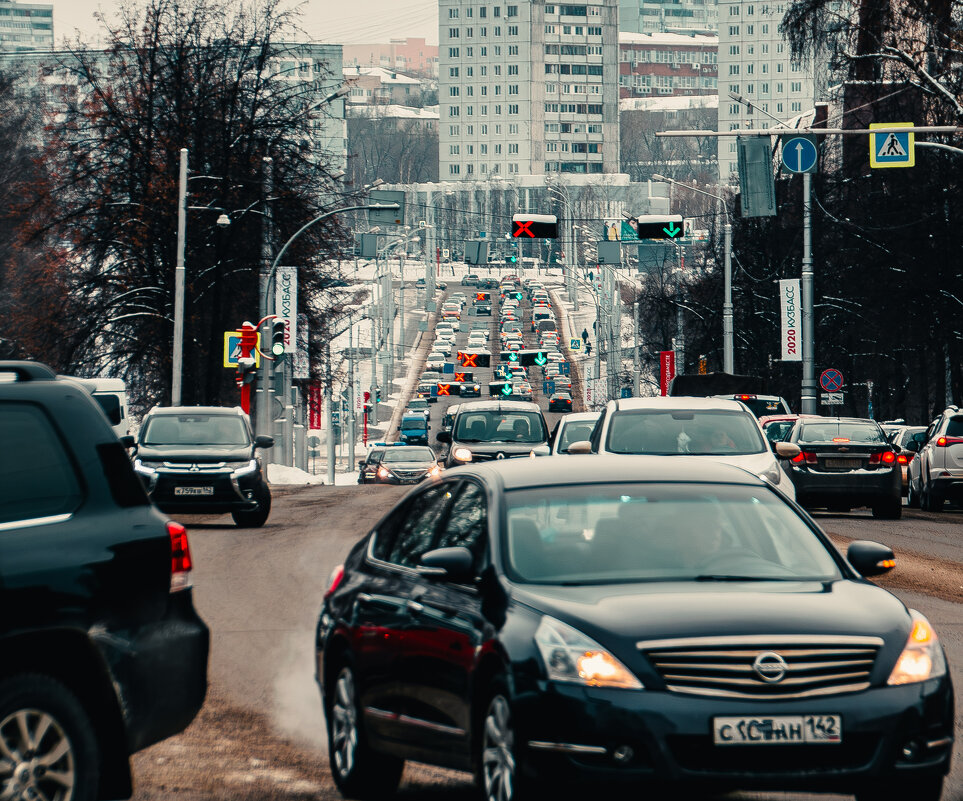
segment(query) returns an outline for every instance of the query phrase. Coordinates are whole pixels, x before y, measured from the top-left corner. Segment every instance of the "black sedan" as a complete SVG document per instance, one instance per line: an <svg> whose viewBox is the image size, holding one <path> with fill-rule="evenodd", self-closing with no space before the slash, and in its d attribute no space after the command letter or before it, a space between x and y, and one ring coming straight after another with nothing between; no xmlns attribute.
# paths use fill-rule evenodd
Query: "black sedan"
<svg viewBox="0 0 963 801"><path fill-rule="evenodd" d="M884 432L876 422L868 419L800 417L785 440L799 446L802 452L790 460L783 460L783 467L793 483L798 502L808 508L823 507L835 512L848 512L852 507L870 506L874 517L899 520L902 510L902 468L898 460L898 448L889 443Z"/></svg>
<svg viewBox="0 0 963 801"><path fill-rule="evenodd" d="M548 412L570 412L573 408L571 395L567 392L557 392L549 397L548 408Z"/></svg>
<svg viewBox="0 0 963 801"><path fill-rule="evenodd" d="M368 483L403 485L417 483L428 477L436 477L442 470L431 447L397 445L386 448L379 462L373 478Z"/></svg>
<svg viewBox="0 0 963 801"><path fill-rule="evenodd" d="M448 471L406 496L353 550L331 578L317 628L317 674L327 718L331 771L344 796L381 798L395 791L406 759L475 772L487 801L546 797L551 787L584 779L628 783L643 796L656 783L716 789L809 789L855 793L858 799L939 799L953 744L953 692L942 647L927 619L866 579L894 566L892 550L876 543L853 542L845 559L806 513L760 478L731 466L651 457L593 458L590 472L578 456L567 459L488 462Z"/></svg>

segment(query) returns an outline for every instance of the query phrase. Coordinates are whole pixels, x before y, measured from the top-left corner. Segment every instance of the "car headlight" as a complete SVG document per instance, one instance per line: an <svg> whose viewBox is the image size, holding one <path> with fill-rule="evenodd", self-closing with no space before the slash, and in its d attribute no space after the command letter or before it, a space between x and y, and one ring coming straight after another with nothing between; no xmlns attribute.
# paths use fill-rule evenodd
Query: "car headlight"
<svg viewBox="0 0 963 801"><path fill-rule="evenodd" d="M919 682L942 676L946 673L946 663L942 648L935 632L928 620L920 612L910 609L913 625L906 644L887 682L888 685L899 685Z"/></svg>
<svg viewBox="0 0 963 801"><path fill-rule="evenodd" d="M776 464L772 464L770 467L758 474L759 477L773 484L777 484L780 482L782 475L782 471Z"/></svg>
<svg viewBox="0 0 963 801"><path fill-rule="evenodd" d="M228 466L232 468L233 472L233 477L237 478L243 476L256 472L258 465L257 460L253 459L242 462L236 462L228 463Z"/></svg>
<svg viewBox="0 0 963 801"><path fill-rule="evenodd" d="M156 468L161 463L149 462L144 462L139 459L135 459L133 465L135 472L145 475L152 475L156 473Z"/></svg>
<svg viewBox="0 0 963 801"><path fill-rule="evenodd" d="M632 689L643 689L642 683L614 657L593 640L578 630L549 616L543 616L535 635L535 640L545 664L547 675L550 680L581 684L589 686L614 687Z"/></svg>
<svg viewBox="0 0 963 801"><path fill-rule="evenodd" d="M458 461L469 462L472 460L472 453L470 449L463 447L458 447L453 450L452 455L453 458Z"/></svg>
<svg viewBox="0 0 963 801"><path fill-rule="evenodd" d="M435 477L439 475L442 470L440 465L436 464L428 471L427 475L430 477Z"/></svg>
<svg viewBox="0 0 963 801"><path fill-rule="evenodd" d="M391 473L386 467L380 466L377 472L378 477L384 479L390 477Z"/></svg>

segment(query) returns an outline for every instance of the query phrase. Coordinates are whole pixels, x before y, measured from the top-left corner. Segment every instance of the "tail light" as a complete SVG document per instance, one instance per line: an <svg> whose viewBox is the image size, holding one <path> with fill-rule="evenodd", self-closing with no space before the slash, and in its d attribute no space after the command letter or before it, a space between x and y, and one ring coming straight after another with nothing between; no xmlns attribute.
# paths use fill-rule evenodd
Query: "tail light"
<svg viewBox="0 0 963 801"><path fill-rule="evenodd" d="M735 395L734 398L736 400L744 401L755 400L757 395L749 394L741 394L739 395Z"/></svg>
<svg viewBox="0 0 963 801"><path fill-rule="evenodd" d="M884 464L891 464L897 461L897 455L892 451L886 451L884 452L871 454L869 458L869 464L873 465Z"/></svg>
<svg viewBox="0 0 963 801"><path fill-rule="evenodd" d="M818 464L818 459L816 453L802 451L794 457L793 457L791 461L798 464L805 463L809 465L814 465Z"/></svg>
<svg viewBox="0 0 963 801"><path fill-rule="evenodd" d="M942 436L937 439L936 444L937 447L945 447L956 444L963 444L963 438L955 437L950 437Z"/></svg>
<svg viewBox="0 0 963 801"><path fill-rule="evenodd" d="M916 455L912 453L908 454L902 454L902 453L897 456L897 462L901 465L908 465L912 460L912 458Z"/></svg>
<svg viewBox="0 0 963 801"><path fill-rule="evenodd" d="M328 588L324 595L325 599L329 598L336 590L343 580L345 573L343 564L340 564L335 567L330 576Z"/></svg>
<svg viewBox="0 0 963 801"><path fill-rule="evenodd" d="M170 540L171 552L171 571L170 592L176 592L190 587L192 583L190 573L192 569L192 561L186 527L172 520L166 523Z"/></svg>

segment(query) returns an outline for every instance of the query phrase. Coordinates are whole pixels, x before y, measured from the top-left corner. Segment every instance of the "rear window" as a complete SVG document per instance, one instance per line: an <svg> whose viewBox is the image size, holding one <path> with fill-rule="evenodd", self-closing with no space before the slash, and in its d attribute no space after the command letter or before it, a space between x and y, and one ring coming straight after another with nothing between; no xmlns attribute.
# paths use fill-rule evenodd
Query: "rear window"
<svg viewBox="0 0 963 801"><path fill-rule="evenodd" d="M946 435L950 437L958 437L963 436L963 416L956 416L949 419L946 431Z"/></svg>
<svg viewBox="0 0 963 801"><path fill-rule="evenodd" d="M119 397L115 395L103 394L94 394L93 397L103 410L112 425L117 425L121 423L123 415L121 402Z"/></svg>
<svg viewBox="0 0 963 801"><path fill-rule="evenodd" d="M728 456L750 454L765 451L767 447L755 420L744 412L720 410L649 410L616 411L611 417L606 448L609 452L627 454L686 454Z"/></svg>
<svg viewBox="0 0 963 801"><path fill-rule="evenodd" d="M829 443L840 440L860 443L877 444L885 444L887 441L884 434L876 423L844 422L805 423L799 435L799 442L806 443Z"/></svg>

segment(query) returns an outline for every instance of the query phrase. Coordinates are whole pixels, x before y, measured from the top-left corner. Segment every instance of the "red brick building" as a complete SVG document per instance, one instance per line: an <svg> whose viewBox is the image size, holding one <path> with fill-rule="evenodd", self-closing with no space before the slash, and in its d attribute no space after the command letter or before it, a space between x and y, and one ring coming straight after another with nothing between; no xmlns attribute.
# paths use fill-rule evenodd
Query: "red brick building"
<svg viewBox="0 0 963 801"><path fill-rule="evenodd" d="M644 33L619 32L619 68L620 98L699 95L718 94L717 77L718 36L705 34Z"/></svg>

